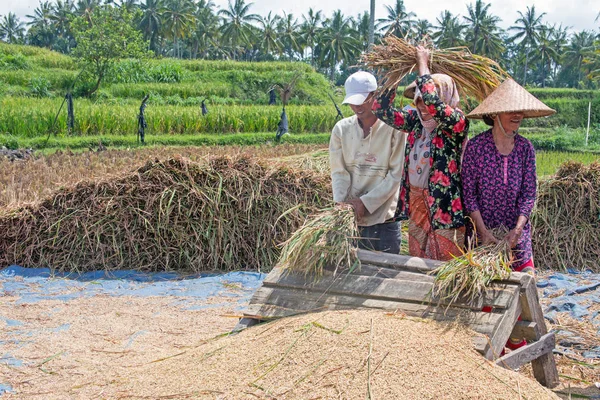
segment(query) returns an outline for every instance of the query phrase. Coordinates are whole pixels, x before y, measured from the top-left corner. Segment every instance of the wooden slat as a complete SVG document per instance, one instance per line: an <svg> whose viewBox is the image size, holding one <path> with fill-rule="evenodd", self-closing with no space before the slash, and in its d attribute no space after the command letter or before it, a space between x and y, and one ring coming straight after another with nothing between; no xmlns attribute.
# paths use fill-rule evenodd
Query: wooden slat
<svg viewBox="0 0 600 400"><path fill-rule="evenodd" d="M434 276L428 275L423 273L404 271L375 265L363 264L360 268L356 268L350 272L342 272L342 274L359 275L381 278L385 278L426 282L434 282Z"/></svg>
<svg viewBox="0 0 600 400"><path fill-rule="evenodd" d="M536 323L535 334L537 340L548 333L547 327L543 316L543 312L540 305L535 280L531 275L522 279L528 280L523 286L521 293L521 301L523 304L523 319ZM538 382L547 387L551 388L556 387L559 383L559 379L558 372L553 354L550 352L541 356L536 359L532 360L532 367L534 376Z"/></svg>
<svg viewBox="0 0 600 400"><path fill-rule="evenodd" d="M374 298L373 299L448 305L448 302L431 296L433 282L410 281L397 279L390 279L355 275L339 274L335 276L326 273L317 281L310 283L304 275L291 273L276 267L263 282L263 286L298 288L328 294L348 294L354 296ZM470 302L456 302L451 304L452 307L464 307L479 310L488 305L497 309L506 308L511 302L517 287L508 285L496 285L485 291L483 295Z"/></svg>
<svg viewBox="0 0 600 400"><path fill-rule="evenodd" d="M490 351L486 354L486 358L491 359L499 356L511 334L518 318L521 313L521 302L519 298L519 288L516 288L512 297L512 303L502 314L502 318L498 324L494 328L494 334L490 338Z"/></svg>
<svg viewBox="0 0 600 400"><path fill-rule="evenodd" d="M435 307L420 304L395 301L389 301L346 295L331 295L323 296L318 293L299 289L262 287L256 293L251 301L250 307L245 311L245 315L250 315L256 318L262 318L269 319L300 314L309 312L337 309L372 308L394 311L399 311L407 315L431 319L438 321L454 321L464 323L476 332L489 335L493 334L493 329L502 318L502 314L496 313L488 313L455 308Z"/></svg>
<svg viewBox="0 0 600 400"><path fill-rule="evenodd" d="M537 337L536 333L537 329L537 325L535 322L527 321L517 321L517 322L510 336L514 338L524 338L530 341L535 341Z"/></svg>
<svg viewBox="0 0 600 400"><path fill-rule="evenodd" d="M432 271L444 263L440 261L402 255L397 255L381 252L377 252L359 249L358 252L358 257L363 264L377 265L389 268L400 270L427 273ZM517 284L522 284L523 276L528 274L518 273L511 273L511 275L503 282Z"/></svg>
<svg viewBox="0 0 600 400"><path fill-rule="evenodd" d="M535 278L527 274L524 274L522 287L520 295L522 306L522 319L527 321L536 322L535 340L548 333L542 311L539 303L539 299L535 282Z"/></svg>
<svg viewBox="0 0 600 400"><path fill-rule="evenodd" d="M398 269L409 271L426 272L431 271L441 265L442 263L438 261L402 255L398 255L380 252L376 252L359 249L358 252L358 257L362 263L385 266L389 268Z"/></svg>
<svg viewBox="0 0 600 400"><path fill-rule="evenodd" d="M555 346L555 337L554 333L548 333L540 338L539 340L521 348L512 351L496 361L496 364L508 369L516 369L527 363L539 358L541 356L552 352L552 351Z"/></svg>

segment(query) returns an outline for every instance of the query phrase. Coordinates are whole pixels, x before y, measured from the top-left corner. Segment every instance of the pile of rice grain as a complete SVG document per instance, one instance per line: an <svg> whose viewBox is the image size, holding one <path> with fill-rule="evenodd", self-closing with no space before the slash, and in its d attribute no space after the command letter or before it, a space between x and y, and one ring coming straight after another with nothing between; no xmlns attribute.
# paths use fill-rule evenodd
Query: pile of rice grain
<svg viewBox="0 0 600 400"><path fill-rule="evenodd" d="M283 319L250 328L236 335L218 338L188 350L183 354L133 370L132 375L119 379L120 392L125 396L156 398L198 398L221 399L369 399L380 399L558 399L555 394L523 375L498 367L481 357L473 348L470 331L463 328L450 329L432 321L372 310L334 311Z"/></svg>

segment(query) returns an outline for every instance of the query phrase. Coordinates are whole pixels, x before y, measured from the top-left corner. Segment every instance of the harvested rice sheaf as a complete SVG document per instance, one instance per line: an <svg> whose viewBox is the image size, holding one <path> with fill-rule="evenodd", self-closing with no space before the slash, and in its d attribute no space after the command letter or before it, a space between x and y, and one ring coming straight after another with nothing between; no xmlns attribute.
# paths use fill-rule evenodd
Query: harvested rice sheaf
<svg viewBox="0 0 600 400"><path fill-rule="evenodd" d="M324 268L330 267L335 271L351 268L356 268L361 265L357 255L356 243L359 233L354 211L349 207L338 206L333 208L326 209L308 219L283 245L278 265L284 268L309 275L316 279L322 276Z"/></svg>
<svg viewBox="0 0 600 400"><path fill-rule="evenodd" d="M303 222L307 214L331 203L330 185L327 179L305 171L297 171L278 165L267 165L248 157L216 157L197 163L181 158L150 162L133 173L115 179L79 183L73 187L60 190L50 198L30 206L0 211L0 266L18 264L27 267L47 267L59 271L135 269L150 271L175 270L196 271L242 269L270 270L279 255L277 244L286 240Z"/></svg>
<svg viewBox="0 0 600 400"><path fill-rule="evenodd" d="M488 286L495 280L500 280L508 278L511 272L510 266L512 261L510 246L504 238L508 230L502 227L491 232L500 241L495 244L482 245L477 247L472 247L462 250L462 254L456 256L431 272L435 275L434 282L433 295L441 300L445 300L451 303L456 302L459 298L463 301L472 301L479 297Z"/></svg>
<svg viewBox="0 0 600 400"><path fill-rule="evenodd" d="M577 162L571 161L562 165L554 178L541 181L539 185L536 209L532 215L533 235L533 248L534 256L537 266L541 268L562 269L572 268L577 269L590 269L596 272L600 271L600 206L600 162L595 162L587 166Z"/></svg>
<svg viewBox="0 0 600 400"><path fill-rule="evenodd" d="M432 73L439 73L446 74L452 77L463 94L474 97L481 101L489 95L508 75L495 61L483 56L472 54L466 46L446 49L431 49L431 59L429 67ZM363 55L362 60L367 66L376 70L384 77L383 89L395 89L404 77L409 74L417 71L417 65L416 50L413 44L404 39L389 35L384 38L385 44L373 47L372 51Z"/></svg>

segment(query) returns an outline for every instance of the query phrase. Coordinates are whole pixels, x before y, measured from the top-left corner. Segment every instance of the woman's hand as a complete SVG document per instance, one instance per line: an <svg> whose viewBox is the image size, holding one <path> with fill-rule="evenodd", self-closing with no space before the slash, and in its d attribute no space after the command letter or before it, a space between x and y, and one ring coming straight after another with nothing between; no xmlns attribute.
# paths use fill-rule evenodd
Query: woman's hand
<svg viewBox="0 0 600 400"><path fill-rule="evenodd" d="M490 231L486 229L482 233L481 231L479 237L482 244L483 245L493 245L498 243L499 242Z"/></svg>
<svg viewBox="0 0 600 400"><path fill-rule="evenodd" d="M523 229L515 228L511 230L510 230L508 234L505 236L505 240L509 243L510 247L513 248L517 245L518 241L522 235L523 231L521 230Z"/></svg>
<svg viewBox="0 0 600 400"><path fill-rule="evenodd" d="M422 75L430 74L429 67L429 62L431 53L430 50L420 45L416 46L416 50L417 64L419 70L419 74Z"/></svg>

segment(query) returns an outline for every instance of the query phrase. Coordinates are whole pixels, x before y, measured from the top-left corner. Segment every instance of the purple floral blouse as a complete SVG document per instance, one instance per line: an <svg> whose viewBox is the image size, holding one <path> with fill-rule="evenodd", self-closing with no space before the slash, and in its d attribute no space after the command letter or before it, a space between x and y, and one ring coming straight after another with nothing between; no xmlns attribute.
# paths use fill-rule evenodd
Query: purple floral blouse
<svg viewBox="0 0 600 400"><path fill-rule="evenodd" d="M432 140L430 161L431 167L428 185L429 196L428 201L432 218L431 223L432 229L450 229L464 226L463 207L461 197L461 186L460 166L462 145L467 136L469 122L462 111L458 108L453 108L443 102L438 95L435 84L430 75L423 75L417 79L417 85L422 95L423 100L433 118L437 120L439 125L432 133ZM409 201L410 185L408 177L409 163L409 157L417 137L423 134L423 127L416 110L399 110L392 107L395 96L395 90L390 93L386 92L377 98L373 105L373 111L380 120L393 127L408 133L405 152L404 177L400 191L396 219L408 219L409 213Z"/></svg>
<svg viewBox="0 0 600 400"><path fill-rule="evenodd" d="M513 229L516 225L518 217L522 215L529 218L536 200L536 190L537 181L536 172L535 151L530 141L520 135L516 135L513 151L505 157L497 149L490 129L478 135L469 141L465 149L462 168L463 196L465 211L469 214L477 210L482 214L483 221L488 229L496 228L502 225L509 229ZM529 220L524 227L522 235L514 250L515 262L517 266L529 261L532 257L531 226Z"/></svg>

